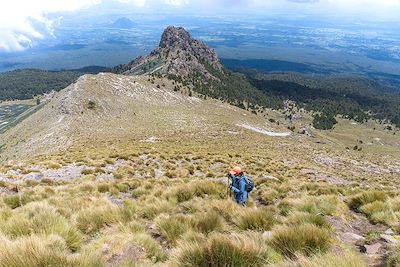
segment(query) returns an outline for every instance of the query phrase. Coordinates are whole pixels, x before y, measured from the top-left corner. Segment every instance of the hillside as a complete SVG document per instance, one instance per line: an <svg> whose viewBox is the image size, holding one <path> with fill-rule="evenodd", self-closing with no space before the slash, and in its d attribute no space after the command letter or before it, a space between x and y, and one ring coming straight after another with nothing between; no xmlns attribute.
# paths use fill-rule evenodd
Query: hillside
<svg viewBox="0 0 400 267"><path fill-rule="evenodd" d="M337 117L338 122L334 129L323 132L310 126L313 118L311 113L297 108L293 120L289 121L284 112L264 108L258 113L231 105L225 100L206 97L183 79L179 81L166 74L125 75L109 73L85 74L75 82L52 96L34 113L0 135L0 266L123 267L131 266L244 267L384 266L397 266L400 258L400 189L398 181L400 174L400 132L396 129L389 131L374 121L361 124ZM245 207L238 206L230 199L226 174L232 167L238 165L255 180L256 187ZM224 69L213 71L199 80L208 82L230 76Z"/></svg>

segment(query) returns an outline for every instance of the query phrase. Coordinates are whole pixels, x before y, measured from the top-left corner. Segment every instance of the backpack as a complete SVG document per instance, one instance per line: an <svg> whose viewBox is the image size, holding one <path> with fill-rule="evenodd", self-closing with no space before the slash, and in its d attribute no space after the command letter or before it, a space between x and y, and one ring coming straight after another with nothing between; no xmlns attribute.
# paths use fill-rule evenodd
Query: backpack
<svg viewBox="0 0 400 267"><path fill-rule="evenodd" d="M248 193L251 192L254 188L254 182L252 178L247 176L245 176L246 186L246 188L245 188Z"/></svg>

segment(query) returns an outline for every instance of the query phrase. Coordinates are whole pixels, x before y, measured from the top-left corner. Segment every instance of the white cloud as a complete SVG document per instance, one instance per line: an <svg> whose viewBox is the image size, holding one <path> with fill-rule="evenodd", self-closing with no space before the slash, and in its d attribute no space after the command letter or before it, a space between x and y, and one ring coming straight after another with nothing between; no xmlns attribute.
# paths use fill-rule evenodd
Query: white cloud
<svg viewBox="0 0 400 267"><path fill-rule="evenodd" d="M189 0L165 0L165 3L169 5L176 6L184 6L189 4Z"/></svg>
<svg viewBox="0 0 400 267"><path fill-rule="evenodd" d="M182 10L188 10L196 12L224 14L233 10L240 12L252 11L260 13L264 12L268 13L271 9L291 12L300 13L306 10L321 14L347 14L357 16L361 14L366 18L371 19L378 16L382 17L397 16L400 12L400 0L0 0L0 51L18 51L23 50L33 45L36 40L43 38L47 35L51 35L54 27L54 21L49 19L49 14L60 12L69 12L91 7L91 6L99 4L103 1L115 1L140 7L146 7L151 10L160 10L166 5L173 7L188 8Z"/></svg>
<svg viewBox="0 0 400 267"><path fill-rule="evenodd" d="M118 0L119 2L128 4L132 4L139 7L143 7L145 6L147 1L145 0Z"/></svg>
<svg viewBox="0 0 400 267"><path fill-rule="evenodd" d="M101 0L37 0L33 1L25 0L13 0L11 1L1 0L0 19L0 51L19 51L31 46L34 40L43 38L46 32L40 31L33 27L33 23L37 24L41 24L43 28L47 29L47 32L51 34L52 30L53 22L46 17L46 14L64 11L72 11L98 4Z"/></svg>

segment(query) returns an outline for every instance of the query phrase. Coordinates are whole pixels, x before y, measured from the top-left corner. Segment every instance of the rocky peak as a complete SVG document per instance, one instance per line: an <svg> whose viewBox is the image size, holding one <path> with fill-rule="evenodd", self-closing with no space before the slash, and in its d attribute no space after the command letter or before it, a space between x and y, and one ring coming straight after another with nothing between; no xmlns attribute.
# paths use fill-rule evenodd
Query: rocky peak
<svg viewBox="0 0 400 267"><path fill-rule="evenodd" d="M198 75L213 79L216 78L210 71L210 67L217 71L223 73L223 68L215 51L202 42L192 38L190 34L182 27L169 26L164 31L160 39L159 47L154 50L147 56L143 57L139 57L126 65L120 65L115 68L115 72L127 74L135 74L156 73L171 74L183 77Z"/></svg>
<svg viewBox="0 0 400 267"><path fill-rule="evenodd" d="M189 33L183 28L181 27L168 26L164 31L161 38L159 46L161 48L169 48L179 46L177 47L182 47L182 48L190 46L190 44L193 40Z"/></svg>

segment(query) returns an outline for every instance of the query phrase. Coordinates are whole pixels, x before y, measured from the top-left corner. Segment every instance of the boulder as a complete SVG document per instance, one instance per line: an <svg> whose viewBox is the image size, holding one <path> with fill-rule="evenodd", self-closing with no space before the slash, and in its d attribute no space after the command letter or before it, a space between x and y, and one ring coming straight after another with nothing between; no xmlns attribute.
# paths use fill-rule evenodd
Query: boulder
<svg viewBox="0 0 400 267"><path fill-rule="evenodd" d="M392 244L396 244L400 243L400 236L396 236L384 234L381 234L380 236L381 240L386 241L384 242Z"/></svg>
<svg viewBox="0 0 400 267"><path fill-rule="evenodd" d="M378 254L382 251L383 245L379 243L373 243L375 244L361 246L360 249L360 250L362 253L371 254Z"/></svg>

